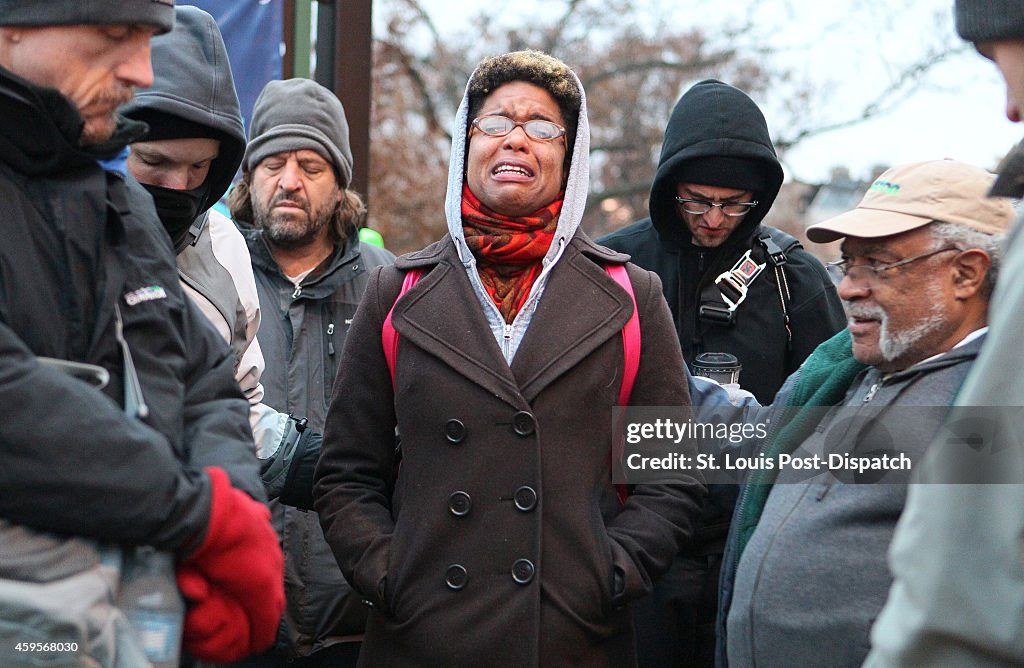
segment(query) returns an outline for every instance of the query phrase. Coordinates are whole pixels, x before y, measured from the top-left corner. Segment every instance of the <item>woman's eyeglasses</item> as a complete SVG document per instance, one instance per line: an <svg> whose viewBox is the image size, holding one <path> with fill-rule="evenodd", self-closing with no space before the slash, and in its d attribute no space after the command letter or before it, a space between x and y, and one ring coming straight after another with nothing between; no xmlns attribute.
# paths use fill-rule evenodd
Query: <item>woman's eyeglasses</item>
<svg viewBox="0 0 1024 668"><path fill-rule="evenodd" d="M522 127L527 136L534 140L548 142L553 141L566 134L565 128L553 122L539 119L528 120L522 123L502 115L485 115L477 118L472 122L472 127L484 134L493 137L502 137L508 135L517 127Z"/></svg>

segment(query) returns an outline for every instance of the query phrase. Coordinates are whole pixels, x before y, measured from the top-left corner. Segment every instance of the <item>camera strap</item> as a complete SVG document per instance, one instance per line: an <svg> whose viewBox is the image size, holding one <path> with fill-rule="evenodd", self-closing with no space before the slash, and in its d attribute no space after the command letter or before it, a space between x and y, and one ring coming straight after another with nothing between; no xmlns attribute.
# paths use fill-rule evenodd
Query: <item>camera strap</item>
<svg viewBox="0 0 1024 668"><path fill-rule="evenodd" d="M701 320L717 324L728 325L735 325L735 309L747 299L749 285L761 274L767 263L758 263L752 259L750 248L734 263L732 268L720 274L711 285L702 290L702 297L699 313Z"/></svg>
<svg viewBox="0 0 1024 668"><path fill-rule="evenodd" d="M747 298L750 286L769 264L775 273L787 336L787 347L791 345L792 335L787 305L790 300L790 294L783 267L787 262L785 251L767 234L762 234L757 240L765 255L765 261L759 264L752 256L753 248L746 250L730 269L720 274L713 283L703 289L700 296L699 317L702 322L724 326L732 326L736 324L736 310Z"/></svg>

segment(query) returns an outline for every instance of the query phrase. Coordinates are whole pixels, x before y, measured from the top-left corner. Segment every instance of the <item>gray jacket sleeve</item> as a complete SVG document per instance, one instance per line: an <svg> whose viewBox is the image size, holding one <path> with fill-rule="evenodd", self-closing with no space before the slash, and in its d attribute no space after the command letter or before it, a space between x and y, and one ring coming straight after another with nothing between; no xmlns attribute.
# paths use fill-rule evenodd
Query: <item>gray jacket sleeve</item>
<svg viewBox="0 0 1024 668"><path fill-rule="evenodd" d="M259 475L259 468L248 418L249 408L234 377L234 359L210 324L191 300L186 300L187 304L183 335L190 358L185 380L184 439L190 465L200 469L210 466L222 467L228 474L233 486L244 491L257 500L265 500L266 496Z"/></svg>

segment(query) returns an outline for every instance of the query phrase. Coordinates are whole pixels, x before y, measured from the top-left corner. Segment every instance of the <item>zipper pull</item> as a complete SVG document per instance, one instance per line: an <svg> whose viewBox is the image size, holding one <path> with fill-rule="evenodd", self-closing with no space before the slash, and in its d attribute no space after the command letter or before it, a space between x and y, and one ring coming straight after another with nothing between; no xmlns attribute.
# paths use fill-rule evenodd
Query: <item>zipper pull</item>
<svg viewBox="0 0 1024 668"><path fill-rule="evenodd" d="M512 333L512 329L513 329L511 324L507 324L504 326L503 343L503 351L506 358L509 356L511 349Z"/></svg>
<svg viewBox="0 0 1024 668"><path fill-rule="evenodd" d="M863 399L864 403L870 402L880 388L882 382L875 382L871 387Z"/></svg>
<svg viewBox="0 0 1024 668"><path fill-rule="evenodd" d="M328 352L330 356L335 356L335 349L333 343L333 339L329 338L328 343ZM327 331L327 336L332 338L336 327L333 322L328 324Z"/></svg>
<svg viewBox="0 0 1024 668"><path fill-rule="evenodd" d="M302 287L300 286L296 286L295 289L292 294L292 299L296 299L300 296L302 291Z"/></svg>

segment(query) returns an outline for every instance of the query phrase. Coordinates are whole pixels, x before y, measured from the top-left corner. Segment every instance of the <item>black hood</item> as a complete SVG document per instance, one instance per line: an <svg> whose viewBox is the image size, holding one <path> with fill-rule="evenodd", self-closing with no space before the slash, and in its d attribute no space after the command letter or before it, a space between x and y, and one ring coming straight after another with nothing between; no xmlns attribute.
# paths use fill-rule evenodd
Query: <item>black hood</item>
<svg viewBox="0 0 1024 668"><path fill-rule="evenodd" d="M126 117L143 120L152 119L154 114L175 116L190 125L208 128L211 135L221 140L219 156L212 163L206 183L209 187L199 209L200 214L212 207L229 188L241 162L245 146L245 134L227 51L220 31L215 21L208 13L192 6L178 6L175 10L176 17L174 31L152 39L152 57L155 82L151 88L137 92L133 100L120 110ZM153 135L163 139L172 138L154 128Z"/></svg>
<svg viewBox="0 0 1024 668"><path fill-rule="evenodd" d="M691 235L677 213L675 202L677 174L683 164L696 159L714 156L750 161L763 170L766 187L754 194L759 204L751 210L722 248L730 248L749 239L774 202L783 181L783 171L774 149L763 114L750 97L738 89L720 81L709 79L695 84L678 101L667 125L657 172L650 194L649 207L652 222L661 239L671 245L686 247L690 245Z"/></svg>

